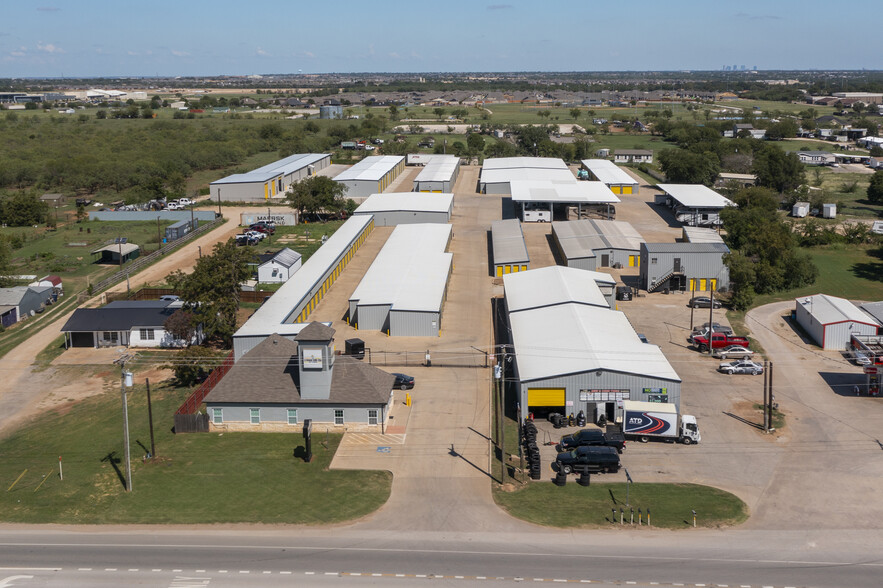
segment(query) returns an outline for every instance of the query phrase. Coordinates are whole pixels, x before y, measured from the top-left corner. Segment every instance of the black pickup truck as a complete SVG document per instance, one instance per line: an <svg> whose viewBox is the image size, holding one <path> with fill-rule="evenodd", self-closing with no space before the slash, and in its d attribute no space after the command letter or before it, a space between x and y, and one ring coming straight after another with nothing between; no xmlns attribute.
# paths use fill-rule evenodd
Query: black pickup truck
<svg viewBox="0 0 883 588"><path fill-rule="evenodd" d="M615 448L619 454L625 449L625 438L621 431L618 427L610 427L605 431L598 429L583 429L573 434L562 437L556 447L557 452L569 451L578 447L591 446L607 446Z"/></svg>
<svg viewBox="0 0 883 588"><path fill-rule="evenodd" d="M554 463L550 464L553 471L564 474L577 473L617 473L621 466L619 456L613 447L583 446L567 452L559 453Z"/></svg>

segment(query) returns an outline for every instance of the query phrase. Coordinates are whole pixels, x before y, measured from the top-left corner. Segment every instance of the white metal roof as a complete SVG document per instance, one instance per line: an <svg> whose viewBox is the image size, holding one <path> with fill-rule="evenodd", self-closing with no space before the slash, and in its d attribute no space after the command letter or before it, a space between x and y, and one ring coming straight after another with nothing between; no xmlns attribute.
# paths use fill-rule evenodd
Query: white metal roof
<svg viewBox="0 0 883 588"><path fill-rule="evenodd" d="M374 181L378 181L397 165L405 159L403 156L370 156L365 158L353 166L334 177L335 181L357 180Z"/></svg>
<svg viewBox="0 0 883 588"><path fill-rule="evenodd" d="M453 155L433 155L430 160L420 172L414 180L415 183L424 182L437 182L450 181L460 165L460 158Z"/></svg>
<svg viewBox="0 0 883 588"><path fill-rule="evenodd" d="M302 258L301 254L287 247L285 247L279 251L271 258L260 264L262 266L268 263L277 263L285 267L290 268Z"/></svg>
<svg viewBox="0 0 883 588"><path fill-rule="evenodd" d="M657 187L665 192L674 199L684 206L691 208L724 208L727 206L734 206L733 202L707 187L701 184L658 184Z"/></svg>
<svg viewBox="0 0 883 588"><path fill-rule="evenodd" d="M285 322L304 298L309 295L313 287L343 252L347 250L355 239L373 219L373 215L358 215L350 218L304 263L300 269L265 302L255 312L237 332L234 336L283 334L279 325Z"/></svg>
<svg viewBox="0 0 883 588"><path fill-rule="evenodd" d="M438 311L441 306L453 255L445 252L453 228L450 224L428 223L401 225L396 227L351 296L349 301L357 301L358 305L389 305L392 310Z"/></svg>
<svg viewBox="0 0 883 588"><path fill-rule="evenodd" d="M394 193L380 193L371 195L355 210L355 214L371 214L385 212L403 211L412 212L420 212L451 213L454 195L449 193L392 192Z"/></svg>
<svg viewBox="0 0 883 588"><path fill-rule="evenodd" d="M874 326L878 326L874 320L849 301L842 298L821 294L808 297L801 297L796 299L796 303L803 306L818 322L824 325L850 321Z"/></svg>
<svg viewBox="0 0 883 588"><path fill-rule="evenodd" d="M679 382L680 379L658 346L643 343L638 337L625 315L621 312L594 306L572 303L511 313L509 318L520 380L525 382L599 370L632 374Z"/></svg>
<svg viewBox="0 0 883 588"><path fill-rule="evenodd" d="M527 157L509 157L505 158L489 158L484 161L482 168L482 173L489 170L512 169L569 169L563 160L557 158Z"/></svg>
<svg viewBox="0 0 883 588"><path fill-rule="evenodd" d="M537 180L556 183L576 183L576 179L573 173L568 169L530 168L515 168L511 169L483 169L481 173L480 184L493 184L529 180Z"/></svg>
<svg viewBox="0 0 883 588"><path fill-rule="evenodd" d="M292 173L315 163L330 156L326 154L321 154L310 153L306 154L295 154L246 173L230 175L210 183L216 185L246 183L263 183L282 175Z"/></svg>
<svg viewBox="0 0 883 588"><path fill-rule="evenodd" d="M568 259L594 256L594 251L601 249L616 249L634 251L639 251L643 238L629 223L621 221L587 219L582 220L559 222L554 222L552 227L558 241Z"/></svg>
<svg viewBox="0 0 883 588"><path fill-rule="evenodd" d="M546 202L582 204L607 204L620 202L619 198L612 192L605 183L593 181L576 181L574 178L571 182L561 183L545 180L518 180L510 181L510 190L513 202ZM566 173L570 174L569 169Z"/></svg>
<svg viewBox="0 0 883 588"><path fill-rule="evenodd" d="M583 270L561 266L550 266L542 268L504 275L503 280L507 306L510 313L546 306L552 306L571 302L609 308L608 303L591 273Z"/></svg>
<svg viewBox="0 0 883 588"><path fill-rule="evenodd" d="M588 170L601 182L607 185L637 185L640 183L612 162L605 159L588 159L581 162L584 168Z"/></svg>
<svg viewBox="0 0 883 588"><path fill-rule="evenodd" d="M723 243L723 240L719 233L714 229L702 227L683 226L683 235L686 242L691 243Z"/></svg>
<svg viewBox="0 0 883 588"><path fill-rule="evenodd" d="M516 219L494 221L491 226L494 265L518 263L529 263L529 257L520 221Z"/></svg>

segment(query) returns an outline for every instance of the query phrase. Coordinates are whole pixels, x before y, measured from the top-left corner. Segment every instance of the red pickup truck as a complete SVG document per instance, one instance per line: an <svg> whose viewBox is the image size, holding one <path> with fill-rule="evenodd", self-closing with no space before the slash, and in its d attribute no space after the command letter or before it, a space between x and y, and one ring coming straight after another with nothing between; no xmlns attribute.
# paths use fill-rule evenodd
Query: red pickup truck
<svg viewBox="0 0 883 588"><path fill-rule="evenodd" d="M711 349L723 348L732 345L740 345L749 348L749 342L747 338L740 336L729 335L725 333L712 332ZM707 352L709 349L709 343L707 335L698 335L691 338L692 344L698 348L700 352Z"/></svg>

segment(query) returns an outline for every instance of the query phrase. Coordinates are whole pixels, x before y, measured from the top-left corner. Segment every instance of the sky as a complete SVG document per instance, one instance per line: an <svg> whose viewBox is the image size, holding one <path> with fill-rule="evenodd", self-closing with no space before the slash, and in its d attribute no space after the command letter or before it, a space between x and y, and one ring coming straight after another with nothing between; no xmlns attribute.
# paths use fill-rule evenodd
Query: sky
<svg viewBox="0 0 883 588"><path fill-rule="evenodd" d="M721 70L724 65L761 69L883 69L883 37L874 31L877 15L863 22L860 9L841 7L829 1L801 0L719 2L712 0L613 0L537 1L463 0L394 2L385 0L324 2L291 0L150 0L142 3L129 0L0 0L0 77L203 76L282 73L421 72Z"/></svg>

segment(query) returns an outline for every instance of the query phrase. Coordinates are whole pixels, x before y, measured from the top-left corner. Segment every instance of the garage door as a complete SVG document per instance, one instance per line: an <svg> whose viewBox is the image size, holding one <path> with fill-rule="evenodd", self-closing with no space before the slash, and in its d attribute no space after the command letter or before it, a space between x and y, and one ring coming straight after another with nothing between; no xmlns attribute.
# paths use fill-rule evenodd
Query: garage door
<svg viewBox="0 0 883 588"><path fill-rule="evenodd" d="M624 186L622 190L622 194L628 195L632 194L632 186Z"/></svg>
<svg viewBox="0 0 883 588"><path fill-rule="evenodd" d="M94 340L92 332L71 332L71 347L94 347Z"/></svg>
<svg viewBox="0 0 883 588"><path fill-rule="evenodd" d="M565 388L528 388L528 406L565 406Z"/></svg>

